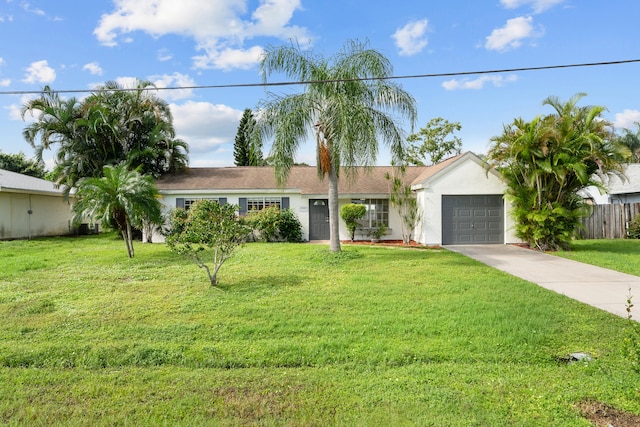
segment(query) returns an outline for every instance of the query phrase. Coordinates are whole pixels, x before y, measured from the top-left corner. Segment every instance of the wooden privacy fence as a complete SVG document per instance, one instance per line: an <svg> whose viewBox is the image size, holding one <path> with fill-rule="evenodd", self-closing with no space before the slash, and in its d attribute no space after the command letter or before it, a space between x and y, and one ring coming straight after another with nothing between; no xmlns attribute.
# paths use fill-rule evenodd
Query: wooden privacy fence
<svg viewBox="0 0 640 427"><path fill-rule="evenodd" d="M635 216L640 214L640 203L627 203L623 204L617 204L595 205L591 206L591 216L582 219L583 228L580 233L581 238L588 239L607 239L626 238L628 224Z"/></svg>

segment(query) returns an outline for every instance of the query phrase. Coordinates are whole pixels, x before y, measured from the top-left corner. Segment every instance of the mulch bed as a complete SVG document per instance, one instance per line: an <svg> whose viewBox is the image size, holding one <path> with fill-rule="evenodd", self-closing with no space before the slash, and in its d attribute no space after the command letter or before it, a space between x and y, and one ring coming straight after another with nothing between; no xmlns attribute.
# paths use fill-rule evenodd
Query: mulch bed
<svg viewBox="0 0 640 427"><path fill-rule="evenodd" d="M402 240L381 240L378 242L372 242L369 240L357 240L353 241L349 240L342 240L340 244L351 245L359 245L376 246L399 247L407 248L426 249L441 249L441 246L433 246L423 245L411 240L409 244L405 244Z"/></svg>

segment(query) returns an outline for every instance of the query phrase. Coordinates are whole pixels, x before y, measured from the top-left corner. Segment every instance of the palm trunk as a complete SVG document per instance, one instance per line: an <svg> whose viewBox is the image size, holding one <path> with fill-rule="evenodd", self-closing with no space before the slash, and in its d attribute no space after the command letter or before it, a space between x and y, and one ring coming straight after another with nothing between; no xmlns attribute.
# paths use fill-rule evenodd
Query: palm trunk
<svg viewBox="0 0 640 427"><path fill-rule="evenodd" d="M329 186L328 193L329 212L330 230L330 252L340 252L341 250L339 234L339 220L338 197L338 173L333 164L332 163L328 175Z"/></svg>
<svg viewBox="0 0 640 427"><path fill-rule="evenodd" d="M129 258L133 258L134 256L134 251L132 238L132 234L131 225L127 217L126 222L126 234L125 239Z"/></svg>

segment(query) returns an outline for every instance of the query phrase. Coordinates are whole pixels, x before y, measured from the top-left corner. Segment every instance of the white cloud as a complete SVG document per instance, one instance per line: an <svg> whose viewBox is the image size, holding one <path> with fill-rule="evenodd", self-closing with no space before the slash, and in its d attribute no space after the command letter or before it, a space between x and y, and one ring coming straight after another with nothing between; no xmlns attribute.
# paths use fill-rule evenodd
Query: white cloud
<svg viewBox="0 0 640 427"><path fill-rule="evenodd" d="M635 123L640 123L640 111L638 110L625 109L622 113L618 113L615 115L614 126L616 128L625 128L630 129L634 127Z"/></svg>
<svg viewBox="0 0 640 427"><path fill-rule="evenodd" d="M5 61L3 57L0 57L0 66L1 66L5 65Z"/></svg>
<svg viewBox="0 0 640 427"><path fill-rule="evenodd" d="M243 69L249 69L258 63L263 52L262 48L257 45L247 50L237 49L232 49L228 48L220 51L215 50L211 50L209 54L197 56L193 57L195 67L208 69L211 68L220 69L227 71L238 68Z"/></svg>
<svg viewBox="0 0 640 427"><path fill-rule="evenodd" d="M191 87L195 86L195 82L190 76L176 72L170 75L166 74L164 75L150 76L149 80L155 84L157 88L178 87ZM176 100L188 98L193 96L193 89L172 89L170 90L165 90L159 91L158 95L168 100Z"/></svg>
<svg viewBox="0 0 640 427"><path fill-rule="evenodd" d="M221 145L228 143L232 145L237 131L237 127L244 111L234 109L229 106L204 102L188 101L182 105L170 104L174 120L173 121L177 136L188 143L192 153L204 153L221 149Z"/></svg>
<svg viewBox="0 0 640 427"><path fill-rule="evenodd" d="M0 87L7 87L11 84L11 80L9 79L2 79L4 80L0 80Z"/></svg>
<svg viewBox="0 0 640 427"><path fill-rule="evenodd" d="M92 63L88 63L83 66L82 70L88 71L93 75L102 75L103 71L98 62L90 62Z"/></svg>
<svg viewBox="0 0 640 427"><path fill-rule="evenodd" d="M462 90L467 89L478 90L483 88L485 84L490 83L497 87L502 86L505 84L517 81L517 76L512 74L508 76L489 75L485 75L473 80L469 79L452 79L442 83L442 87L447 90Z"/></svg>
<svg viewBox="0 0 640 427"><path fill-rule="evenodd" d="M10 120L19 121L23 121L21 113L22 106L32 99L32 95L23 95L20 100L20 104L12 104L4 107L4 109L8 110L8 116ZM37 119L31 114L27 113L24 118L24 122L31 123Z"/></svg>
<svg viewBox="0 0 640 427"><path fill-rule="evenodd" d="M157 59L162 62L165 62L170 60L173 58L173 54L172 54L166 49L159 49L157 53Z"/></svg>
<svg viewBox="0 0 640 427"><path fill-rule="evenodd" d="M491 35L487 36L486 39L485 48L491 50L504 51L518 47L522 44L522 40L527 38L538 37L541 35L536 33L532 24L533 20L532 16L520 17L509 19L504 27L492 30Z"/></svg>
<svg viewBox="0 0 640 427"><path fill-rule="evenodd" d="M403 56L410 56L418 53L428 44L428 40L425 35L428 25L428 19L422 19L422 20L410 22L403 27L397 30L392 36L395 41L395 45L400 49L399 54Z"/></svg>
<svg viewBox="0 0 640 427"><path fill-rule="evenodd" d="M535 13L540 13L552 7L565 1L566 0L500 0L500 2L505 8L510 9L514 9L526 5L530 5Z"/></svg>
<svg viewBox="0 0 640 427"><path fill-rule="evenodd" d="M285 40L296 39L302 44L308 43L310 39L306 29L289 24L294 12L301 9L301 0L260 0L259 5L253 12L249 11L244 0L218 0L214 2L204 2L200 0L159 0L143 2L136 0L115 0L115 11L102 16L93 33L103 45L114 46L123 39L120 37L138 31L142 31L154 37L160 37L167 34L177 34L193 38L196 43L196 50L203 51L203 55L194 57L195 66L205 68L224 68L244 67L255 64L256 52L261 48L254 46L245 47L245 40L260 36L274 37Z"/></svg>
<svg viewBox="0 0 640 427"><path fill-rule="evenodd" d="M21 5L24 10L30 13L32 13L41 16L45 16L45 12L41 9L35 8L35 9L30 7L30 4L26 2L23 2Z"/></svg>
<svg viewBox="0 0 640 427"><path fill-rule="evenodd" d="M54 69L49 66L46 60L34 62L26 69L27 73L23 82L30 83L52 83L56 78L56 73Z"/></svg>

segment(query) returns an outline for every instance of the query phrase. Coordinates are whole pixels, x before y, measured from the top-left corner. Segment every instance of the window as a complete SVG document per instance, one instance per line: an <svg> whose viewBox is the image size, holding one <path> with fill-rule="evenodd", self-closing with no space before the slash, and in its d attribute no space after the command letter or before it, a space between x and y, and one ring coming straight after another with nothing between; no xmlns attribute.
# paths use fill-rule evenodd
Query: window
<svg viewBox="0 0 640 427"><path fill-rule="evenodd" d="M282 198L278 197L253 197L251 198L247 198L247 209L249 212L254 211L259 211L265 208L273 206L277 206L278 208L282 208Z"/></svg>
<svg viewBox="0 0 640 427"><path fill-rule="evenodd" d="M366 208L366 213L364 218L359 221L362 227L373 228L378 227L382 225L389 226L389 199L353 199L351 203L358 204L364 204Z"/></svg>
<svg viewBox="0 0 640 427"><path fill-rule="evenodd" d="M224 204L222 200L216 197L191 197L193 198L177 199L176 202L176 207L180 208L184 208L184 210L188 211L191 206L192 205L199 200L214 200L223 204Z"/></svg>

